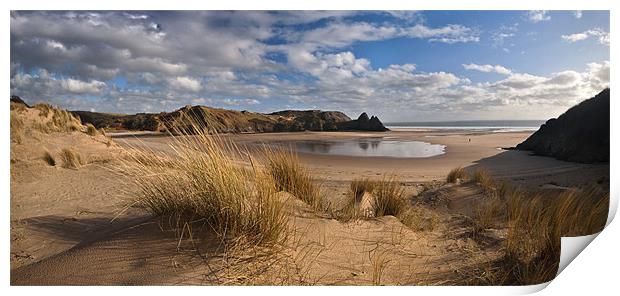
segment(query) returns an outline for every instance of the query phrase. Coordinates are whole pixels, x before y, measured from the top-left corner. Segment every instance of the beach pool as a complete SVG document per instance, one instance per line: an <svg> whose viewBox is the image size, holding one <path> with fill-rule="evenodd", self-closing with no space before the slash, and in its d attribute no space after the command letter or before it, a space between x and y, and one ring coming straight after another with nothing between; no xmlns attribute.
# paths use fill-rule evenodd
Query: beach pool
<svg viewBox="0 0 620 296"><path fill-rule="evenodd" d="M340 140L306 140L280 141L272 143L274 146L283 147L290 147L299 153L305 153L329 155L351 156L364 157L385 157L408 158L425 158L440 155L445 153L445 145L433 144L420 141L402 140L391 138L376 137L378 138L364 138Z"/></svg>

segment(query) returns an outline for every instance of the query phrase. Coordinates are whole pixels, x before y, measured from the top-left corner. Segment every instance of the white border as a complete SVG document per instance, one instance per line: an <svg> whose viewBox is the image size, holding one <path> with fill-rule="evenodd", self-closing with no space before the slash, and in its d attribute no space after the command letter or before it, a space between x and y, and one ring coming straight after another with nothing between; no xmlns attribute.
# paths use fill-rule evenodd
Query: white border
<svg viewBox="0 0 620 296"><path fill-rule="evenodd" d="M10 60L9 56L10 10L114 9L119 10L208 10L237 9L249 10L292 9L298 10L311 9L346 10L525 10L534 9L563 10L579 9L584 10L611 10L611 23L610 32L618 32L618 16L617 1L607 0L585 0L544 1L536 0L506 1L474 0L376 1L372 0L344 1L325 0L305 1L276 0L248 1L233 0L209 2L185 1L111 1L89 2L81 0L65 0L43 1L19 0L21 1L3 1L2 28L4 42L2 48L3 55L2 66L4 70L3 89L9 90ZM180 292L189 293L237 294L260 293L276 295L305 295L353 293L363 295L382 293L395 295L409 293L415 293L445 295L483 295L512 294L516 292L531 292L543 286L515 289L508 287L313 287L307 288L285 287L272 288L268 287L193 287L171 288L149 287L81 287L77 288L55 287L10 287L3 295L40 294L64 295L68 292L98 295L141 293L152 295L161 295ZM598 293L613 294L617 289L617 274L620 261L618 253L620 227L617 222L609 225L590 246L567 267L540 295L545 295ZM4 213L0 228L2 243L1 257L3 267L0 272L4 290L9 286L9 260L10 238L9 213L10 208L9 141L9 109L5 107L1 111L3 124L0 124L1 149L4 156L0 157L0 165L3 167L0 190L4 205L2 209ZM611 175L612 209L615 213L618 202L618 183L617 154L611 153ZM612 132L618 130L618 121L615 117L618 112L618 105L614 99L611 99L611 151L619 151L617 133ZM612 85L618 76L616 67L611 68ZM613 37L611 47L615 48ZM612 214L608 222L612 222Z"/></svg>

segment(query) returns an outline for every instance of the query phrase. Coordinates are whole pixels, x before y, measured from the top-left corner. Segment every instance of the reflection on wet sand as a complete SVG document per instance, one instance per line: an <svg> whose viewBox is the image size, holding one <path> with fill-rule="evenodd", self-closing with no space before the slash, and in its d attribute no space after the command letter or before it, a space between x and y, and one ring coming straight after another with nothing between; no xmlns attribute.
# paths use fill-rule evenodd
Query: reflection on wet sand
<svg viewBox="0 0 620 296"><path fill-rule="evenodd" d="M380 138L359 138L361 139L339 140L310 140L288 141L282 141L274 143L274 145L291 147L300 153L325 154L351 156L384 157L398 157L419 158L430 157L443 154L445 146L418 141L390 139Z"/></svg>

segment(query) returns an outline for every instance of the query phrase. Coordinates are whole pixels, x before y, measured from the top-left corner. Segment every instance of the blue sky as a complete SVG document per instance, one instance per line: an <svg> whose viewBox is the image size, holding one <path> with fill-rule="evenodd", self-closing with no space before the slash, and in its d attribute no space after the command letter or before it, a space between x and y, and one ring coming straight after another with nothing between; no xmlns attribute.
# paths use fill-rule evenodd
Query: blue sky
<svg viewBox="0 0 620 296"><path fill-rule="evenodd" d="M579 101L590 97L609 85L609 12L605 11L298 11L291 12L221 11L185 12L114 11L76 12L26 12L12 11L11 16L11 92L31 103L45 101L65 108L120 113L171 111L188 104L265 112L287 109L309 109L340 110L353 117L364 111L377 115L385 121L420 121L488 119L543 119L556 116Z"/></svg>

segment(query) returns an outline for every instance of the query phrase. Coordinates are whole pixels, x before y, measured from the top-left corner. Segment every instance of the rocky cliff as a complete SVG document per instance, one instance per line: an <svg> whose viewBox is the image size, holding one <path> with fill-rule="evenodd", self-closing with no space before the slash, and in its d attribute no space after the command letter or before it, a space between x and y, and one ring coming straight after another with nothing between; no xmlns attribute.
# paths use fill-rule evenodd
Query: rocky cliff
<svg viewBox="0 0 620 296"><path fill-rule="evenodd" d="M525 141L515 147L520 150L529 150L539 155L550 156L563 160L586 163L601 162L608 162L610 153L610 89L605 89L594 97L584 101L568 110L556 119L550 119Z"/></svg>
<svg viewBox="0 0 620 296"><path fill-rule="evenodd" d="M376 116L369 119L365 112L356 120L352 120L342 112L334 111L306 110L308 111L288 110L266 114L246 111L240 111L214 108L202 106L186 106L173 112L151 113L142 113L131 115L124 115L83 111L73 111L74 114L79 116L84 123L90 123L99 128L134 130L161 131L176 129L191 130L191 122L185 119L190 118L195 123L221 133L242 133L316 131L360 130L371 131L383 131L387 130Z"/></svg>

